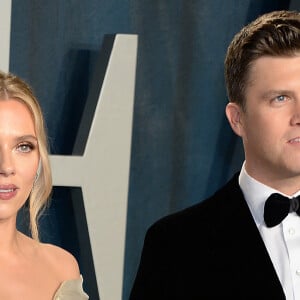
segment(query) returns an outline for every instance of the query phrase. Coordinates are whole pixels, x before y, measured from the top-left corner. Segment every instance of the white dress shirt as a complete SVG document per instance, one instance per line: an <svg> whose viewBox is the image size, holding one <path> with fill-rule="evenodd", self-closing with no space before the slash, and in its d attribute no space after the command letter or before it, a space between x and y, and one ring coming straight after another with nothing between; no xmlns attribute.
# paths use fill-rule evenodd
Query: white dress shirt
<svg viewBox="0 0 300 300"><path fill-rule="evenodd" d="M277 226L270 228L266 227L263 216L265 200L273 193L279 193L290 198L300 195L300 191L291 196L287 196L282 193L259 182L246 173L244 162L239 178L239 182L240 186L253 217L267 249L286 296L286 300L300 300L300 218L295 212L291 213Z"/></svg>

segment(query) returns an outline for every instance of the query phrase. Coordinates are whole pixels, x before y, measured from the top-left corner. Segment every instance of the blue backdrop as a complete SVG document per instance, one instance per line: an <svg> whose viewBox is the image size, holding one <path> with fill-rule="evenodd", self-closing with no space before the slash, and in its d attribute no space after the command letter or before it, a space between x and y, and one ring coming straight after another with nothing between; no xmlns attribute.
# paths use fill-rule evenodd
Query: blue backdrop
<svg viewBox="0 0 300 300"><path fill-rule="evenodd" d="M264 12L287 8L300 9L300 1L267 0L214 0L171 0L132 1L115 0L61 1L13 0L12 7L10 70L27 80L33 87L41 103L46 118L52 154L71 154L89 87L95 59L100 52L105 34L130 33L139 34L138 60L134 112L128 207L123 299L127 299L137 267L145 233L148 226L160 217L198 202L212 193L240 168L243 158L240 141L233 135L225 118L224 109L227 101L223 77L223 61L227 46L235 33L245 24ZM71 251L79 260L85 278L91 278L85 283L92 300L96 299L93 275L85 274L89 272L88 263L82 254L79 244L70 193L64 189L55 189L54 200L42 227L43 240L55 243Z"/></svg>

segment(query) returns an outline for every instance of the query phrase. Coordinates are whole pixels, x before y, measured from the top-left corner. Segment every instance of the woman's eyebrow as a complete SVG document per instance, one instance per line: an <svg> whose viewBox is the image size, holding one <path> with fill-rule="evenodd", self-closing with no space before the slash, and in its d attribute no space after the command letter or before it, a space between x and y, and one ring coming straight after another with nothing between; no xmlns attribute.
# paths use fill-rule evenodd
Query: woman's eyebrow
<svg viewBox="0 0 300 300"><path fill-rule="evenodd" d="M33 141L37 143L37 137L33 135L29 134L25 134L27 135L16 136L16 138L15 138L17 142L23 141L25 140L29 140Z"/></svg>

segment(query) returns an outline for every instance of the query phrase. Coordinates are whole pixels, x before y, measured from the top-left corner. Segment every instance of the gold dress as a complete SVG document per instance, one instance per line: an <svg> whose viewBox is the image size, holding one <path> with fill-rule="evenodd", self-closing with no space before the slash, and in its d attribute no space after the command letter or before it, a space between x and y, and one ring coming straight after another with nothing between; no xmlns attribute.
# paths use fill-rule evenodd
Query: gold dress
<svg viewBox="0 0 300 300"><path fill-rule="evenodd" d="M64 281L60 286L56 292L54 296L53 300L85 300L89 299L89 297L84 291L82 286L83 280L82 276L80 276L80 278L73 280Z"/></svg>

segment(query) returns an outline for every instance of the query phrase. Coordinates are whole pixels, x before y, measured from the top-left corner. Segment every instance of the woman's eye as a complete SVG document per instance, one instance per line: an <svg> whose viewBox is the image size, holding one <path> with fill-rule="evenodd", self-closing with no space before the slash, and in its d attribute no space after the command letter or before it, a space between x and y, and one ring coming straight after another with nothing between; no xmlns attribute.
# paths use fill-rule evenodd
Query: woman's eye
<svg viewBox="0 0 300 300"><path fill-rule="evenodd" d="M25 153L32 151L34 148L35 147L31 144L28 143L24 143L17 146L17 148L18 151Z"/></svg>

